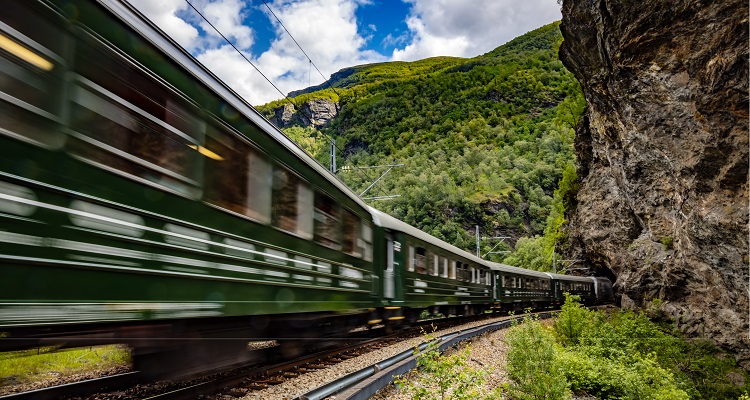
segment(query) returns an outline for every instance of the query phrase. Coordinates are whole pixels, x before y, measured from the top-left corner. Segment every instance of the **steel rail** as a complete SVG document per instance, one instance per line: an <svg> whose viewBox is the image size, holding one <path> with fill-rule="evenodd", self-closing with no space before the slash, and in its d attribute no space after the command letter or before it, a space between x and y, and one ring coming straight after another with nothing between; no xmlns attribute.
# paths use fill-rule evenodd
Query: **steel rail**
<svg viewBox="0 0 750 400"><path fill-rule="evenodd" d="M1 400L43 400L70 397L81 397L102 391L103 388L112 390L119 389L129 386L139 380L139 372L129 372L121 374L61 385L44 388L31 391L0 396Z"/></svg>
<svg viewBox="0 0 750 400"><path fill-rule="evenodd" d="M418 356L430 343L421 343L417 351L410 349L392 357L347 375L298 397L293 400L320 400L333 395L338 399L351 400L366 400L393 381L395 376L402 375L415 368ZM514 321L519 323L523 321L522 315L506 320L495 322L471 329L442 336L436 340L440 343L438 347L441 352L461 342L491 331L503 329L512 325ZM543 312L535 314L541 319L550 318L554 312Z"/></svg>

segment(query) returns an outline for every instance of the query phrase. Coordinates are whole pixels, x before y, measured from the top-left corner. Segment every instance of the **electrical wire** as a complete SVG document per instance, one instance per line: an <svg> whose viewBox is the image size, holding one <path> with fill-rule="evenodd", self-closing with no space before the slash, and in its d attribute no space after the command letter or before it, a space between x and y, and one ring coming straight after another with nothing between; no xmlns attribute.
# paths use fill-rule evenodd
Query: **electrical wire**
<svg viewBox="0 0 750 400"><path fill-rule="evenodd" d="M295 109L300 109L294 101L293 101L284 93L255 65L221 32L188 0L185 0L188 5L213 29L247 62L271 84ZM283 24L270 7L265 0L262 0L271 13L299 48L308 60L310 65L312 65L325 80L325 77L300 45ZM343 150L338 147L334 138L321 131L319 132L330 141L339 152L343 153ZM362 174L366 181L371 179L360 167L355 165L353 168ZM325 81L338 97L340 96L336 89L331 85L329 80ZM378 187L378 191L382 194L382 191Z"/></svg>
<svg viewBox="0 0 750 400"><path fill-rule="evenodd" d="M290 32L266 1L267 0L262 0L262 1L269 11L301 51L308 60L310 65L312 65L323 79L327 85L336 95L340 97L340 95L336 89L331 85L330 80L325 78L325 76L315 64L299 43ZM320 133L333 143L334 147L342 153L344 153L342 149L338 148L335 143L335 139L321 131ZM363 170L360 166L354 166L352 167L364 176L366 181L371 179ZM378 191L382 194L382 190L378 187Z"/></svg>
<svg viewBox="0 0 750 400"><path fill-rule="evenodd" d="M337 96L339 96L339 94L334 87L330 84L330 80L327 80L324 75L312 61L311 59L293 36L278 17L274 12L266 1L267 0L262 0L262 1L269 11L279 23L280 25L286 32L302 52L308 60L317 71L324 80L328 87L332 89Z"/></svg>
<svg viewBox="0 0 750 400"><path fill-rule="evenodd" d="M296 107L298 106L289 98L256 66L230 41L192 4L189 0L185 0L188 5L210 26L246 61L258 71L262 77L268 81L283 97L293 105Z"/></svg>

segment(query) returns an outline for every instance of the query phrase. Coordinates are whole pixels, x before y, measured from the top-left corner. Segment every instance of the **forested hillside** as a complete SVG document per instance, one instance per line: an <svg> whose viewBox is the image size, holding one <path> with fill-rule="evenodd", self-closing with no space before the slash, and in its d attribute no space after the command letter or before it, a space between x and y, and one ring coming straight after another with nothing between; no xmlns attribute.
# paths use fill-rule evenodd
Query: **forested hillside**
<svg viewBox="0 0 750 400"><path fill-rule="evenodd" d="M386 201L370 201L374 206L461 248L475 252L474 226L479 224L481 236L510 236L509 245L502 244L494 250L520 250L516 253L491 255L486 258L537 268L549 267L554 237L562 220L563 196L555 194L562 180L565 193L575 189L573 130L585 105L578 83L559 61L557 53L562 40L558 22L530 32L484 55L469 59L442 57L412 62L393 62L347 68L333 75L327 84L296 93L293 111L300 111L300 105L323 99L336 103L337 114L324 125L306 124L306 118L286 118L291 125L313 125L288 127L284 130L324 164L328 165L328 137L335 137L338 149L338 176L359 194L384 170L355 168L365 166L404 163L404 167L394 169L362 197L401 195ZM278 101L259 108L273 121L290 108L286 101ZM482 241L483 255L497 242ZM521 239L545 234L547 238Z"/></svg>

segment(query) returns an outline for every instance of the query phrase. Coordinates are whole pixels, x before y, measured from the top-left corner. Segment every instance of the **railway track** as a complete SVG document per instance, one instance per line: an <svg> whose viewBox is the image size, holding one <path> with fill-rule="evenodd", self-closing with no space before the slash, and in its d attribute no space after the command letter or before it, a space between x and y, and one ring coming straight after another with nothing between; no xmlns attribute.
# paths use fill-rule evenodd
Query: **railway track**
<svg viewBox="0 0 750 400"><path fill-rule="evenodd" d="M414 367L414 347L422 341L421 337L425 331L435 330L443 342L441 349L489 330L500 329L510 325L509 317L492 317L469 320L465 318L450 318L422 321L415 327L386 337L377 329L355 333L345 340L350 343L325 348L312 353L275 362L249 362L232 369L188 381L146 383L137 371L129 373L0 397L0 400L74 399L90 398L103 399L119 399L186 400L200 397L209 398L213 395L228 395L233 397L254 396L259 399L279 398L320 399L335 393L347 392L347 398L368 398L358 392L370 395L389 383L392 375L399 375ZM281 360L280 344L253 351L259 352L250 359L262 360ZM373 339L367 336L380 336Z"/></svg>

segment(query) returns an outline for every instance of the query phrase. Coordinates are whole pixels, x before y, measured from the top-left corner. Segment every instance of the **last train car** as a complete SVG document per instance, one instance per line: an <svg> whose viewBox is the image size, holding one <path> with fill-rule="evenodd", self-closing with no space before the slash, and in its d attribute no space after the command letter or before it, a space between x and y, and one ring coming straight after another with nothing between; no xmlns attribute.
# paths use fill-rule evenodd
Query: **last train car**
<svg viewBox="0 0 750 400"><path fill-rule="evenodd" d="M114 0L7 0L0 7L0 259L0 349L35 344L34 339L86 333L86 337L254 336L269 337L314 335L358 325L374 305L373 226L370 211L360 199L132 7Z"/></svg>

